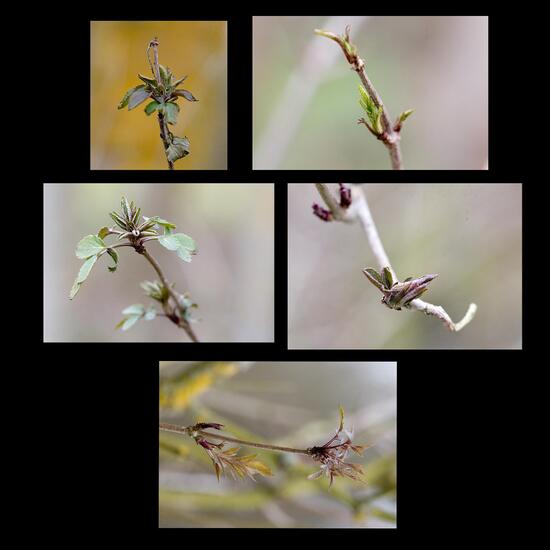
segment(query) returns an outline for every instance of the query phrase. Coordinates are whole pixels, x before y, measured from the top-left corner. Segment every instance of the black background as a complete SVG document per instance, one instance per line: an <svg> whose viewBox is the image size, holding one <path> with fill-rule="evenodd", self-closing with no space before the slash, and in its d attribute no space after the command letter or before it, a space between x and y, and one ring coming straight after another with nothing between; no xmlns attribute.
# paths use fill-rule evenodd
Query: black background
<svg viewBox="0 0 550 550"><path fill-rule="evenodd" d="M461 9L445 14L439 9L415 11L388 4L378 15L490 15L489 171L353 171L343 172L283 171L252 171L252 15L335 15L336 8L349 13L375 10L355 4L299 9L295 3L288 8L250 11L232 6L219 11L211 4L202 14L186 5L173 4L159 10L127 6L83 13L51 9L36 21L40 39L30 47L44 50L41 98L48 108L40 109L39 125L45 134L40 140L40 157L29 194L36 200L36 219L42 219L42 184L70 182L274 182L276 218L275 343L257 344L44 344L41 324L35 323L37 354L23 373L36 396L32 410L32 450L26 454L33 472L32 491L26 498L32 517L52 502L50 524L52 528L76 527L91 535L113 528L122 533L153 531L167 536L169 530L158 530L158 360L379 360L398 361L398 529L377 532L392 537L415 532L443 543L471 538L471 528L495 529L518 520L518 496L512 496L526 481L514 475L524 447L517 445L526 432L524 397L531 396L534 364L528 354L532 339L524 324L523 350L402 351L368 350L287 350L287 273L286 182L336 181L363 182L523 183L524 212L523 251L524 271L529 272L530 226L535 220L526 215L533 192L527 152L533 144L521 134L536 122L525 114L514 80L524 65L526 45L520 34L523 23L517 11L506 16L478 7L475 13L462 4ZM89 110L90 68L89 21L98 20L215 19L228 20L228 117L228 171L90 171L90 119ZM528 296L524 288L524 320L528 321ZM208 535L203 538L207 545L225 543ZM423 499L430 503L430 520L427 526ZM375 531L362 531L364 537L375 535ZM67 113L74 124L68 129Z"/></svg>

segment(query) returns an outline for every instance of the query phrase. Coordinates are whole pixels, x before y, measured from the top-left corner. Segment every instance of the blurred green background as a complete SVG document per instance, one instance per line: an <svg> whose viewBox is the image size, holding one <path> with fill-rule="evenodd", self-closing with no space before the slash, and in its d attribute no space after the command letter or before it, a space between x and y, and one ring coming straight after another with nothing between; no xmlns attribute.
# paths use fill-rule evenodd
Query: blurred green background
<svg viewBox="0 0 550 550"><path fill-rule="evenodd" d="M176 254L153 242L147 246L163 268L168 280L176 283L176 290L190 292L191 298L200 305L195 315L203 320L194 326L200 341L273 341L273 269L274 251L273 186L269 184L45 184L44 190L44 341L165 342L188 342L183 331L164 318L138 322L131 330L124 332L115 330L116 323L122 318L121 311L129 305L137 303L148 304L149 300L138 284L144 280L154 280L156 275L151 266L130 248L120 248L118 271L109 274L107 256L99 261L73 301L67 295L82 263L75 255L76 245L82 237L95 233L105 225L114 225L108 212L119 209L122 195L136 202L146 216L158 215L176 224L178 231L189 234L197 242L198 252L191 263L184 263Z"/></svg>
<svg viewBox="0 0 550 550"><path fill-rule="evenodd" d="M367 485L338 476L330 490L328 479L306 480L307 476L319 468L306 456L275 453L243 447L243 453L257 452L258 458L272 469L274 477L257 477L257 482L222 477L218 483L207 453L187 436L159 431L159 527L395 527L396 509L396 363L224 362L160 362L160 421L189 426L198 420L224 423L225 431L239 438L302 448L322 444L334 435L339 423L338 404L346 410L345 427L354 429L353 442L372 446L362 457L355 455L349 459L364 466Z"/></svg>
<svg viewBox="0 0 550 550"><path fill-rule="evenodd" d="M406 121L402 134L402 147L405 169L487 169L488 141L488 17L411 17L340 16L332 17L254 17L253 97L254 169L390 169L388 151L362 126L355 123L364 113L359 105L358 76L350 68L340 48L334 41L313 34L318 27L342 35L347 24L351 24L351 39L366 62L366 71L394 120L404 110L414 108L416 112Z"/></svg>
<svg viewBox="0 0 550 550"><path fill-rule="evenodd" d="M117 106L127 90L141 83L136 74L152 76L145 52L150 40L157 36L159 40L159 63L170 68L176 77L189 76L179 87L190 90L199 102L189 102L181 98L177 101L181 109L177 124L170 129L175 135L189 137L191 154L175 163L175 169L227 169L227 27L225 21L92 21L91 26L91 169L167 169L166 161L156 116L146 116L143 111L145 103L131 111L117 110Z"/></svg>
<svg viewBox="0 0 550 550"><path fill-rule="evenodd" d="M362 273L363 268L377 266L360 224L324 223L312 214L311 205L315 202L323 204L314 184L294 184L289 186L289 253L289 348L522 348L522 207L521 184L366 184L362 185L381 238L392 265L400 279L432 273L439 274L423 297L428 302L443 306L454 321L461 320L471 301L478 305L477 317L459 333L450 333L440 321L416 311L393 311L380 304L381 294Z"/></svg>

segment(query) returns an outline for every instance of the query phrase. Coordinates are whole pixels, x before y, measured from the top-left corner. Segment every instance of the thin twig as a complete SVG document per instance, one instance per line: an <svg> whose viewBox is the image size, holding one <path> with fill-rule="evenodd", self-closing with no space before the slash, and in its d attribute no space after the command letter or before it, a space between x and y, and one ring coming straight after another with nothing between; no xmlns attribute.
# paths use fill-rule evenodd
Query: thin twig
<svg viewBox="0 0 550 550"><path fill-rule="evenodd" d="M164 86L161 78L158 57L158 48L159 42L157 36L154 39L150 41L147 50L147 57L153 74L159 86L162 90ZM168 127L165 117L161 112L157 112L157 117L160 129L160 137L163 143L165 153L169 147L171 142L169 138L170 133ZM168 166L170 170L174 170L174 163L167 158ZM153 51L153 61L151 62L149 51L152 47Z"/></svg>
<svg viewBox="0 0 550 550"><path fill-rule="evenodd" d="M144 246L139 247L136 251L145 257L156 271L163 285L168 291L174 302L177 309L183 314L182 308L178 297L171 285L166 278L159 264ZM164 311L170 319L186 332L190 339L194 342L200 342L189 323L181 316L177 321L170 316L168 311Z"/></svg>
<svg viewBox="0 0 550 550"><path fill-rule="evenodd" d="M158 112L157 118L159 123L160 131L160 135L165 151L169 148L170 144L169 135L169 130L164 115ZM168 166L170 170L174 170L174 163L167 158Z"/></svg>
<svg viewBox="0 0 550 550"><path fill-rule="evenodd" d="M263 443L252 442L201 430L194 430L193 433L206 437L222 441L230 442L249 447L261 448L272 451L310 455L311 453L306 449L299 449L288 447L279 446ZM159 423L159 430L190 435L190 427L186 427L165 423Z"/></svg>
<svg viewBox="0 0 550 550"><path fill-rule="evenodd" d="M381 271L385 266L389 268L395 281L399 280L394 271L384 247L368 205L367 199L360 185L351 185L352 201L349 209L343 209L329 190L327 184L315 184L320 194L335 220L350 222L358 219L363 228L373 254ZM438 318L453 332L458 332L472 320L477 310L477 304L471 303L464 317L458 322L454 323L442 306L437 306L417 298L409 303L407 307Z"/></svg>
<svg viewBox="0 0 550 550"><path fill-rule="evenodd" d="M365 70L365 62L358 54L354 45L352 45L349 39L350 26L348 25L343 36L336 35L335 33L316 29L316 34L329 38L339 44L348 62L357 74L360 80L376 107L381 110L381 119L383 131L380 133L375 132L364 119L359 119L358 123L363 123L375 136L385 144L389 151L392 169L396 170L400 170L404 169L400 146L400 135L401 125L398 120L395 125L391 123L391 118L388 111L381 98L368 76Z"/></svg>

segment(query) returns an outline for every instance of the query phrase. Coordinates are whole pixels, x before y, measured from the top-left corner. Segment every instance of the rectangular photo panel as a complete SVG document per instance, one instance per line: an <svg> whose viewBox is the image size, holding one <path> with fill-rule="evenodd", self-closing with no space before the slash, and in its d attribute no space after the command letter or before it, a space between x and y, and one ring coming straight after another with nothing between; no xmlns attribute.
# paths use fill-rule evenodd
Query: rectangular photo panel
<svg viewBox="0 0 550 550"><path fill-rule="evenodd" d="M288 197L288 345L296 349L522 349L522 184L364 184L289 184Z"/></svg>
<svg viewBox="0 0 550 550"><path fill-rule="evenodd" d="M274 336L274 201L272 184L44 184L44 342L273 342Z"/></svg>
<svg viewBox="0 0 550 550"><path fill-rule="evenodd" d="M397 424L397 365L393 362L254 362L211 361L193 362L164 361L159 364L160 389L159 408L159 528L214 528L227 527L254 528L395 528L397 495L396 454Z"/></svg>
<svg viewBox="0 0 550 550"><path fill-rule="evenodd" d="M91 161L91 170L227 170L227 21L91 21Z"/></svg>
<svg viewBox="0 0 550 550"><path fill-rule="evenodd" d="M356 16L261 16L253 18L253 163L255 170L482 170L488 168L488 37L489 20L487 16Z"/></svg>

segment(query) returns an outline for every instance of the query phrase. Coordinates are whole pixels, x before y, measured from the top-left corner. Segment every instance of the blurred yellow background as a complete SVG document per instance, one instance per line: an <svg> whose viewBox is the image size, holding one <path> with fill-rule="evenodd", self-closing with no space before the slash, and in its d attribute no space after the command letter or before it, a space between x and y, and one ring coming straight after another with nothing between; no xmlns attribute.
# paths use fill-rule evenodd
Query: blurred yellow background
<svg viewBox="0 0 550 550"><path fill-rule="evenodd" d="M202 320L193 326L201 341L273 341L273 271L274 251L273 184L69 184L45 184L44 192L44 341L70 342L188 342L184 332L164 318L139 322L125 333L115 329L116 323L122 318L121 311L129 305L139 303L146 305L152 302L139 286L141 281L158 279L150 264L128 247L119 249L119 267L115 273L108 273L106 257L97 262L90 275L73 301L69 300L68 293L82 263L75 255L75 247L82 237L96 233L101 227L113 224L108 212L120 210L121 195L135 202L145 216L157 215L176 224L176 231L190 235L197 242L198 252L191 263L186 263L157 243L151 242L147 247L161 265L169 281L176 283L176 291L189 291L191 298L200 306L193 314Z"/></svg>
<svg viewBox="0 0 550 550"><path fill-rule="evenodd" d="M522 184L362 184L381 239L394 269L400 279L434 273L439 274L422 297L426 301L443 307L454 321L461 320L471 301L479 305L476 317L460 332L452 333L438 320L416 311L393 311L380 304L381 294L361 272L366 267L378 268L360 223L323 222L312 214L311 203L323 203L313 183L289 185L288 255L289 267L289 348L330 348L419 349L478 348L517 349L522 347Z"/></svg>
<svg viewBox="0 0 550 550"><path fill-rule="evenodd" d="M117 106L127 90L141 83L137 74L152 76L146 53L149 41L156 36L159 40L159 63L170 68L177 78L189 76L179 87L190 90L199 101L189 102L181 97L178 101L181 109L177 124L170 129L176 136L187 136L190 141L190 155L176 162L175 169L227 169L227 24L223 21L125 21L92 21L91 26L91 169L167 169L166 161L156 115L146 116L143 110L147 102L128 112L127 108L119 111Z"/></svg>
<svg viewBox="0 0 550 550"><path fill-rule="evenodd" d="M342 35L347 24L351 24L351 40L366 63L366 71L394 120L405 109L416 109L405 123L401 141L405 169L486 169L488 150L488 18L463 16L439 17L413 16L336 16L278 17L253 17L253 93L254 169L390 169L388 151L356 120L365 114L359 105L358 76L350 68L339 46L331 40L314 34L314 29L320 28Z"/></svg>

